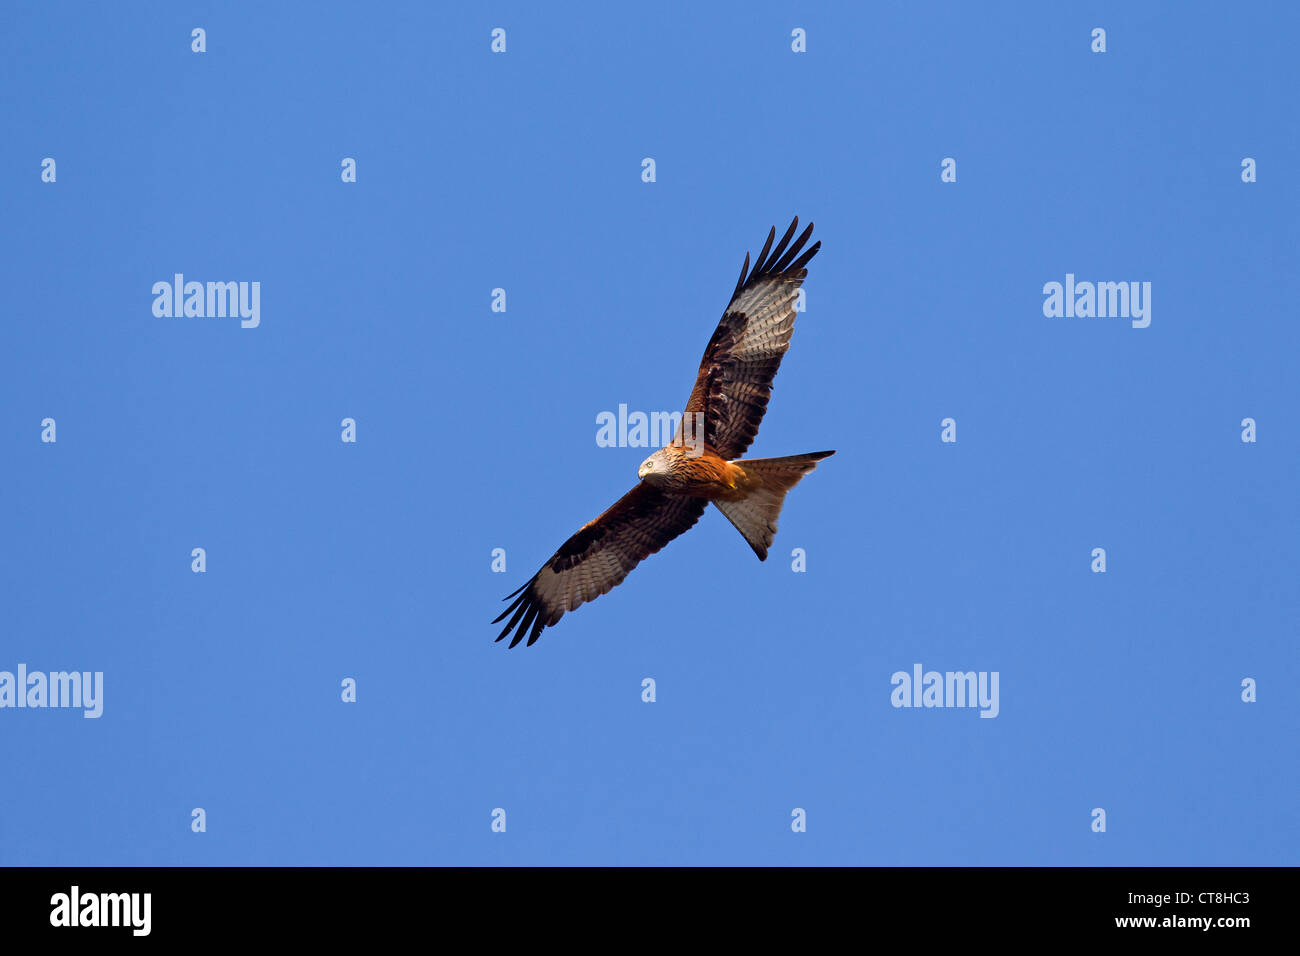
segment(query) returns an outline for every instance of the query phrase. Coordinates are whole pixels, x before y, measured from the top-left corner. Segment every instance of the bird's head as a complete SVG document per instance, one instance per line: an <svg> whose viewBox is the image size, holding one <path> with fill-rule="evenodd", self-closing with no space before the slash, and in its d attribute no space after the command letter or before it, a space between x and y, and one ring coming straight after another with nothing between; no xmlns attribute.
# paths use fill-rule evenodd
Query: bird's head
<svg viewBox="0 0 1300 956"><path fill-rule="evenodd" d="M644 461L640 466L638 472L638 477L643 480L649 479L651 484L655 483L656 477L667 474L667 466L660 453L656 452Z"/></svg>

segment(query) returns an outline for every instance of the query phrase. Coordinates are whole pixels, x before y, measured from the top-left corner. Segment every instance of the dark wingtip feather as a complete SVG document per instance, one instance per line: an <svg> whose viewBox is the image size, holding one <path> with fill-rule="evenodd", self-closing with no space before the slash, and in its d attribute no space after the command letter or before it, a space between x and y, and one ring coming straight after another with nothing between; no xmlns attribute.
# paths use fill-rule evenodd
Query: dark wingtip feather
<svg viewBox="0 0 1300 956"><path fill-rule="evenodd" d="M747 285L758 279L774 275L803 278L799 273L822 246L819 240L804 252L803 248L814 230L814 223L810 222L792 243L799 224L799 217L795 216L787 230L774 249L775 227L771 228L762 250L751 268L742 269L741 276L733 293L733 299ZM746 255L746 264L750 260Z"/></svg>
<svg viewBox="0 0 1300 956"><path fill-rule="evenodd" d="M754 267L751 273L751 278L763 271L764 263L775 237L775 227L771 226L769 234L759 256L755 259Z"/></svg>
<svg viewBox="0 0 1300 956"><path fill-rule="evenodd" d="M536 576L534 576L513 592L502 599L504 601L509 600L517 595L530 585L536 580Z"/></svg>
<svg viewBox="0 0 1300 956"><path fill-rule="evenodd" d="M518 607L519 602L517 600L516 602L507 607L503 612L494 619L491 623L494 624L498 623Z"/></svg>
<svg viewBox="0 0 1300 956"><path fill-rule="evenodd" d="M512 617L495 641L500 641L514 628L516 624L526 611L529 605L524 595L505 612L492 623L497 623L509 613L514 612Z"/></svg>
<svg viewBox="0 0 1300 956"><path fill-rule="evenodd" d="M748 274L750 259L747 251L745 258L735 290L733 292L733 299L740 291L744 285Z"/></svg>
<svg viewBox="0 0 1300 956"><path fill-rule="evenodd" d="M524 634L537 618L539 613L540 609L536 604L529 607L529 613L524 617L520 623L517 631L511 641L508 647L513 648L518 645L523 638Z"/></svg>
<svg viewBox="0 0 1300 956"><path fill-rule="evenodd" d="M531 586L536 579L536 575L522 586L503 599L503 601L508 601L515 597L515 600L496 618L491 623L497 623L517 608L520 604L528 599L528 595L521 593Z"/></svg>
<svg viewBox="0 0 1300 956"><path fill-rule="evenodd" d="M794 243L770 268L770 272L777 274L785 272L793 260L807 241L812 231L812 224L810 224Z"/></svg>
<svg viewBox="0 0 1300 956"><path fill-rule="evenodd" d="M527 646L532 646L539 638L546 625L546 618L539 616L527 641Z"/></svg>
<svg viewBox="0 0 1300 956"><path fill-rule="evenodd" d="M807 250L793 263L789 267L787 271L793 273L797 273L804 269L807 264L817 253L821 246L821 242L817 241Z"/></svg>
<svg viewBox="0 0 1300 956"><path fill-rule="evenodd" d="M786 256L795 253L806 239L810 231L806 230L804 234L790 251L786 252L789 243L797 228L798 218L796 215L777 247L773 252L763 271L770 273L780 273L784 267L783 262Z"/></svg>

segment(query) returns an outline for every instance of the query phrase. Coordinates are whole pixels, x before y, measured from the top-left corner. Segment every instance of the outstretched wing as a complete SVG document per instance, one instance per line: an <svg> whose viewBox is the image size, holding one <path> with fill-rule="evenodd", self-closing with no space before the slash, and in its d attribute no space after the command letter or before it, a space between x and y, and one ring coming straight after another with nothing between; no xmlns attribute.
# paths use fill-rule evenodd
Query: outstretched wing
<svg viewBox="0 0 1300 956"><path fill-rule="evenodd" d="M516 598L493 624L512 614L497 642L518 626L509 646L514 648L528 631L528 646L536 642L545 627L556 624L564 613L600 596L619 584L639 562L656 551L693 526L706 508L707 500L670 495L640 483L602 514L569 538L540 570L524 586L505 599Z"/></svg>
<svg viewBox="0 0 1300 956"><path fill-rule="evenodd" d="M789 347L794 322L797 292L807 274L806 265L820 248L820 241L802 250L813 230L811 222L791 245L798 223L797 216L775 249L771 247L776 234L773 226L751 272L747 253L734 294L705 351L677 438L682 439L682 429L693 427L696 413L704 413L705 443L726 460L739 458L754 440L769 400L772 382Z"/></svg>

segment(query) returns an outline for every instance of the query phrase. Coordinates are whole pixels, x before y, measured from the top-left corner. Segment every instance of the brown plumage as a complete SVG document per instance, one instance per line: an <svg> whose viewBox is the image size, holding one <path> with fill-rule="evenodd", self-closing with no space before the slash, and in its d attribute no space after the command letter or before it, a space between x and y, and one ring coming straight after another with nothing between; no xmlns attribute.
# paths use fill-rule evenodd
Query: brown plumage
<svg viewBox="0 0 1300 956"><path fill-rule="evenodd" d="M774 227L750 271L748 253L730 302L706 349L676 438L640 465L640 483L602 514L572 535L532 578L505 600L515 599L493 623L509 618L497 641L513 631L512 648L527 636L529 646L565 613L617 586L636 564L694 525L711 500L743 535L761 560L766 559L786 492L833 450L785 458L738 460L755 438L770 397L772 383L792 337L797 293L821 242L804 249L813 228L811 222L792 244L798 223L797 216L774 249ZM686 440L683 430L696 413L703 413L704 431L701 442Z"/></svg>

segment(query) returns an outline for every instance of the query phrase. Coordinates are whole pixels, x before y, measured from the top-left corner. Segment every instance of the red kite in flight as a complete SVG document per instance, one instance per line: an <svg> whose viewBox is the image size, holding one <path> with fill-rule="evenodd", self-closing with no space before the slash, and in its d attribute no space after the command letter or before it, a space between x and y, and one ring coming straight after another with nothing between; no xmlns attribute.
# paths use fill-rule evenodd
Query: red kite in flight
<svg viewBox="0 0 1300 956"><path fill-rule="evenodd" d="M747 253L735 291L705 351L677 436L640 465L638 485L571 537L524 586L505 598L516 598L493 623L511 616L497 642L515 629L510 648L527 636L530 646L565 613L611 590L642 560L694 525L711 500L745 538L760 560L766 560L786 493L833 450L780 458L738 460L754 440L770 397L772 383L792 338L797 292L807 274L806 265L820 249L820 241L800 253L814 228L811 222L791 245L798 223L797 216L774 250L774 227L750 272ZM686 441L684 432L698 412L704 423L703 443Z"/></svg>

